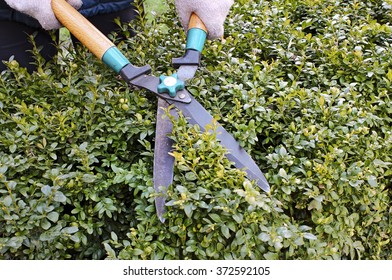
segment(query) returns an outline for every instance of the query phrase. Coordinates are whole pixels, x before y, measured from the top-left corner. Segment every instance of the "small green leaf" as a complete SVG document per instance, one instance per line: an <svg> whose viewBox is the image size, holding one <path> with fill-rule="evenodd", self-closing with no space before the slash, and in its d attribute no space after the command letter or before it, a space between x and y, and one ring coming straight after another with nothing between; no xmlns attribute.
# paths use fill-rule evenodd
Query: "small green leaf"
<svg viewBox="0 0 392 280"><path fill-rule="evenodd" d="M369 176L367 180L370 186L372 187L376 187L378 186L377 179L375 176Z"/></svg>
<svg viewBox="0 0 392 280"><path fill-rule="evenodd" d="M280 168L279 173L278 171L279 176L285 179L287 179L287 172L284 170L286 169Z"/></svg>
<svg viewBox="0 0 392 280"><path fill-rule="evenodd" d="M86 183L92 183L96 180L96 176L92 174L84 174L82 178L82 181Z"/></svg>
<svg viewBox="0 0 392 280"><path fill-rule="evenodd" d="M13 153L16 151L17 147L17 145L15 144L11 144L13 145L9 146L9 150L12 154Z"/></svg>
<svg viewBox="0 0 392 280"><path fill-rule="evenodd" d="M319 211L322 210L322 206L321 202L315 199L313 199L310 204L309 203L308 210L310 210L315 209Z"/></svg>
<svg viewBox="0 0 392 280"><path fill-rule="evenodd" d="M143 250L139 249L135 248L137 249L132 250L132 255L137 256L141 255L145 252Z"/></svg>
<svg viewBox="0 0 392 280"><path fill-rule="evenodd" d="M59 215L57 212L49 212L51 213L47 214L47 218L51 221L54 222L54 223L58 221Z"/></svg>
<svg viewBox="0 0 392 280"><path fill-rule="evenodd" d="M62 203L66 202L66 196L60 191L56 191L55 195L54 196L54 201Z"/></svg>
<svg viewBox="0 0 392 280"><path fill-rule="evenodd" d="M46 219L42 219L41 222L41 227L46 230L47 230L51 227L51 223Z"/></svg>
<svg viewBox="0 0 392 280"><path fill-rule="evenodd" d="M50 186L46 185L45 185L42 187L41 188L42 193L43 193L47 196L49 196L51 194L52 188Z"/></svg>
<svg viewBox="0 0 392 280"><path fill-rule="evenodd" d="M312 228L308 226L304 225L303 225L299 227L299 230L302 231L302 232L311 230Z"/></svg>
<svg viewBox="0 0 392 280"><path fill-rule="evenodd" d="M145 212L148 212L153 213L155 210L155 205L150 205L145 208ZM111 209L110 210L114 211L117 209Z"/></svg>
<svg viewBox="0 0 392 280"><path fill-rule="evenodd" d="M392 82L392 69L389 69L387 75L386 75L389 81Z"/></svg>
<svg viewBox="0 0 392 280"><path fill-rule="evenodd" d="M98 202L93 209L94 212L99 212L104 208L104 204L102 202Z"/></svg>
<svg viewBox="0 0 392 280"><path fill-rule="evenodd" d="M238 223L241 224L243 220L243 214L239 213L237 213L233 215L233 219Z"/></svg>
<svg viewBox="0 0 392 280"><path fill-rule="evenodd" d="M61 234L57 231L52 231L52 228L51 230L47 230L42 233L39 238L40 241L50 241L54 239L60 235Z"/></svg>
<svg viewBox="0 0 392 280"><path fill-rule="evenodd" d="M230 231L228 227L229 226L224 225L221 227L221 231L224 236L228 239L231 237Z"/></svg>
<svg viewBox="0 0 392 280"><path fill-rule="evenodd" d="M17 185L17 182L15 181L8 181L8 187L10 190L14 190Z"/></svg>
<svg viewBox="0 0 392 280"><path fill-rule="evenodd" d="M87 145L88 147L88 142L84 142L79 146L80 150L85 151L86 151Z"/></svg>
<svg viewBox="0 0 392 280"><path fill-rule="evenodd" d="M184 207L184 210L187 217L191 218L192 217L193 209L193 205L192 203L188 203L190 204L186 204Z"/></svg>
<svg viewBox="0 0 392 280"><path fill-rule="evenodd" d="M185 186L178 185L177 187L176 185L176 189L181 193L186 193L187 192L187 188L183 187Z"/></svg>
<svg viewBox="0 0 392 280"><path fill-rule="evenodd" d="M4 206L9 207L12 203L12 199L9 195L7 196L3 199L3 202Z"/></svg>
<svg viewBox="0 0 392 280"><path fill-rule="evenodd" d="M266 260L277 260L279 259L279 255L277 253L269 252L267 253L266 253L263 255Z"/></svg>
<svg viewBox="0 0 392 280"><path fill-rule="evenodd" d="M195 245L191 245L187 247L186 247L185 251L186 249L186 251L191 253L196 251L197 250L197 246Z"/></svg>
<svg viewBox="0 0 392 280"><path fill-rule="evenodd" d="M106 252L109 258L114 259L116 259L116 254L114 250L113 250L109 244L105 243L103 244Z"/></svg>
<svg viewBox="0 0 392 280"><path fill-rule="evenodd" d="M270 241L271 239L269 234L267 233L262 233L258 235L258 237L261 241L266 242Z"/></svg>
<svg viewBox="0 0 392 280"><path fill-rule="evenodd" d="M118 238L116 233L112 231L111 234L111 238L114 242L118 242Z"/></svg>
<svg viewBox="0 0 392 280"><path fill-rule="evenodd" d="M61 231L62 233L71 234L78 232L78 227L76 226L70 226L72 227L67 227L62 229Z"/></svg>
<svg viewBox="0 0 392 280"><path fill-rule="evenodd" d="M288 155L287 154L287 151L285 147L282 146L279 150L279 155L284 156Z"/></svg>
<svg viewBox="0 0 392 280"><path fill-rule="evenodd" d="M218 215L214 213L210 213L209 215L214 221L218 223L222 222L222 221L219 215Z"/></svg>
<svg viewBox="0 0 392 280"><path fill-rule="evenodd" d="M283 192L289 195L291 194L291 187L286 185L283 185L281 188Z"/></svg>
<svg viewBox="0 0 392 280"><path fill-rule="evenodd" d="M317 237L314 235L310 233L307 232L303 234L303 236L305 239L312 240L317 240Z"/></svg>
<svg viewBox="0 0 392 280"><path fill-rule="evenodd" d="M185 178L189 181L194 181L198 178L197 177L194 172L189 172L185 173Z"/></svg>

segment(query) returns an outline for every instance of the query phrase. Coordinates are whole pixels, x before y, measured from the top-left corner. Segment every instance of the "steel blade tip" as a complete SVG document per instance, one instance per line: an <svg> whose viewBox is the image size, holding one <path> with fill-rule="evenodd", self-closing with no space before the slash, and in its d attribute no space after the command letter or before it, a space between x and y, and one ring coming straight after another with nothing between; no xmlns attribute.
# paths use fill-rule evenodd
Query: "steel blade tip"
<svg viewBox="0 0 392 280"><path fill-rule="evenodd" d="M159 220L163 223L165 222L164 214L166 213L165 208L165 198L163 197L156 197L155 201L156 211L157 215Z"/></svg>
<svg viewBox="0 0 392 280"><path fill-rule="evenodd" d="M268 193L269 193L271 189L269 184L264 176L261 172L262 171L256 170L259 171L255 173L248 169L246 169L245 172L247 173L247 177L252 180L255 180L255 182L260 189Z"/></svg>
<svg viewBox="0 0 392 280"><path fill-rule="evenodd" d="M264 183L257 182L257 183L259 187L260 188L264 191L268 193L271 191L269 190L271 190L269 185L263 182Z"/></svg>
<svg viewBox="0 0 392 280"><path fill-rule="evenodd" d="M165 218L162 216L158 216L159 219L161 223L165 223Z"/></svg>
<svg viewBox="0 0 392 280"><path fill-rule="evenodd" d="M271 189L269 184L263 173L259 170L259 173L257 175L258 178L256 182L259 187L259 188L268 193L269 193Z"/></svg>

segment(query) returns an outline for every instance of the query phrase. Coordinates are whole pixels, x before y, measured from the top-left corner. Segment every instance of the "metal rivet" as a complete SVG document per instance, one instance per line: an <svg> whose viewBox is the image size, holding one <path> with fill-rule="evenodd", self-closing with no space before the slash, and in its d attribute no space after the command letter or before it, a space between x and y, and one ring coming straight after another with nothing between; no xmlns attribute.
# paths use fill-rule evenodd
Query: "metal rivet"
<svg viewBox="0 0 392 280"><path fill-rule="evenodd" d="M186 94L185 93L181 93L177 96L181 99L182 99L186 98Z"/></svg>

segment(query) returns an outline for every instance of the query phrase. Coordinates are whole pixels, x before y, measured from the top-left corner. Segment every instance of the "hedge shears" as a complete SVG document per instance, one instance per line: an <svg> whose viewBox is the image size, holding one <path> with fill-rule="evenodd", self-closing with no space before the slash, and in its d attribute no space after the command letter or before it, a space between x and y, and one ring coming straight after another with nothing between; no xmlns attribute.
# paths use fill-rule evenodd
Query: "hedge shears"
<svg viewBox="0 0 392 280"><path fill-rule="evenodd" d="M173 179L174 157L169 154L172 150L173 142L167 135L172 132L172 124L170 119L163 117L168 106L173 105L176 109L169 110L171 114L176 117L176 110L180 110L190 124L197 125L203 130L214 121L212 116L186 89L185 82L193 77L200 63L201 55L207 36L207 31L203 23L196 15L192 14L187 32L186 51L182 57L173 59L172 65L179 70L171 76L160 75L159 77L151 75L151 68L148 64L140 67L133 66L114 44L82 15L64 0L52 0L52 8L57 19L85 46L98 58L102 61L124 80L129 85L138 88L142 88L147 90L158 98L158 107L154 154L154 187L157 193L155 201L157 214L161 222L164 222L165 203L168 186L172 184ZM232 136L221 125L216 124L216 137L228 151L227 158L234 163L237 168L244 169L249 179L255 180L260 188L266 192L270 192L270 187L264 175L254 161Z"/></svg>

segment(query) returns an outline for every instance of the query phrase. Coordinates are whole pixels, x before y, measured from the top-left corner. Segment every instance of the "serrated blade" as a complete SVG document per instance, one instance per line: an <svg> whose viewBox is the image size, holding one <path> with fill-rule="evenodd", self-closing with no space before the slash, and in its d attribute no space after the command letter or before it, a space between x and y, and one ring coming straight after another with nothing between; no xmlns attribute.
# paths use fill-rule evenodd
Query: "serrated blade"
<svg viewBox="0 0 392 280"><path fill-rule="evenodd" d="M174 162L174 157L168 154L172 151L173 140L168 137L168 134L172 133L172 123L166 114L165 111L169 105L165 100L158 98L158 102L155 137L154 158L153 176L154 184L154 188L158 196L155 198L156 210L159 219L163 224L164 222L165 205L168 187L172 184L173 180ZM175 117L177 117L177 113L174 109L169 112Z"/></svg>
<svg viewBox="0 0 392 280"><path fill-rule="evenodd" d="M217 131L217 138L228 151L227 158L231 161L233 161L236 167L240 169L245 169L248 178L256 181L259 187L266 192L270 192L270 187L264 175L250 156L239 144L230 133L227 132L222 126L217 123L216 133ZM167 100L168 104L174 104L188 119L189 123L199 125L202 130L205 130L205 128L208 124L212 124L214 120L211 114L196 100L191 96L192 101L188 104Z"/></svg>

